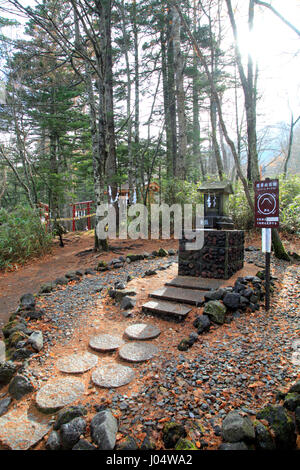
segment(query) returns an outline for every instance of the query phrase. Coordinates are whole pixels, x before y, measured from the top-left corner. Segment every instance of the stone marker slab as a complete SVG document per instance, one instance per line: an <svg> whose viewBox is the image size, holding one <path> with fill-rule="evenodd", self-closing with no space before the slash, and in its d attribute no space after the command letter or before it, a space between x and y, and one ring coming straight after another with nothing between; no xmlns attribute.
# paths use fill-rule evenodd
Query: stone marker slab
<svg viewBox="0 0 300 470"><path fill-rule="evenodd" d="M36 403L38 407L41 411L48 412L53 412L75 401L80 398L83 394L85 390L84 384L78 379L66 377L53 381L49 382L38 391L36 397Z"/></svg>
<svg viewBox="0 0 300 470"><path fill-rule="evenodd" d="M26 411L20 414L19 410L13 410L0 418L0 441L1 445L12 450L27 450L36 444L47 434L51 427L48 421L35 418Z"/></svg>
<svg viewBox="0 0 300 470"><path fill-rule="evenodd" d="M88 352L83 353L77 353L67 356L61 358L57 361L56 366L61 372L68 373L72 374L83 373L87 371L98 364L98 357L95 355Z"/></svg>
<svg viewBox="0 0 300 470"><path fill-rule="evenodd" d="M94 384L100 387L107 388L114 388L123 386L129 383L134 379L135 373L133 369L127 366L122 366L124 365L110 363L97 368L93 371L92 376L92 380Z"/></svg>
<svg viewBox="0 0 300 470"><path fill-rule="evenodd" d="M5 344L4 342L0 340L0 362L5 362L6 358L6 352L5 354L6 347L5 349Z"/></svg>
<svg viewBox="0 0 300 470"><path fill-rule="evenodd" d="M165 283L166 286L180 287L183 288L198 290L206 291L210 289L218 289L222 285L222 281L215 279L210 279L197 277L183 276L177 276L177 277Z"/></svg>
<svg viewBox="0 0 300 470"><path fill-rule="evenodd" d="M119 354L121 358L127 361L132 362L143 362L151 359L155 355L158 353L158 349L155 345L147 343L142 343L134 342L132 343L127 343L119 350Z"/></svg>
<svg viewBox="0 0 300 470"><path fill-rule="evenodd" d="M201 305L204 301L204 294L207 292L197 290L180 288L174 287L166 287L159 289L150 293L150 297L157 298L164 300L169 300L177 302L182 302L187 304L196 305Z"/></svg>
<svg viewBox="0 0 300 470"><path fill-rule="evenodd" d="M90 339L89 345L93 350L105 352L112 351L117 349L125 343L122 339L122 338L107 334L102 334L94 336Z"/></svg>
<svg viewBox="0 0 300 470"><path fill-rule="evenodd" d="M156 326L149 324L142 323L138 323L129 326L126 328L125 333L130 339L142 340L146 340L153 339L160 335L161 331Z"/></svg>
<svg viewBox="0 0 300 470"><path fill-rule="evenodd" d="M191 310L191 308L185 305L172 302L164 301L156 301L148 301L147 303L143 304L142 308L145 313L149 312L153 314L165 315L169 317L180 321L184 319Z"/></svg>

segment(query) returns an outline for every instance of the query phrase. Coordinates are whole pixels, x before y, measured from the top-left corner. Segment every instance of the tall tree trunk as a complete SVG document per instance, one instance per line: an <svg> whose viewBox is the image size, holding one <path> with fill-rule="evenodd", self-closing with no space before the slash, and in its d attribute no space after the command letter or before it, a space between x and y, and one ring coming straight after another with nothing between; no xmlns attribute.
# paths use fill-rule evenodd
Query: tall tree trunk
<svg viewBox="0 0 300 470"><path fill-rule="evenodd" d="M170 122L171 147L172 157L172 164L173 176L177 175L176 174L176 170L177 154L178 150L177 145L177 130L176 107L175 82L174 48L172 33L172 10L173 9L169 8L167 18L167 61L168 83L168 102Z"/></svg>
<svg viewBox="0 0 300 470"><path fill-rule="evenodd" d="M183 180L185 179L186 171L187 137L186 126L185 101L184 80L183 72L184 70L184 64L181 49L180 33L181 27L180 17L175 7L172 6L172 33L174 49L174 64L175 72L176 94L177 107L178 127L178 152L175 169L175 176Z"/></svg>

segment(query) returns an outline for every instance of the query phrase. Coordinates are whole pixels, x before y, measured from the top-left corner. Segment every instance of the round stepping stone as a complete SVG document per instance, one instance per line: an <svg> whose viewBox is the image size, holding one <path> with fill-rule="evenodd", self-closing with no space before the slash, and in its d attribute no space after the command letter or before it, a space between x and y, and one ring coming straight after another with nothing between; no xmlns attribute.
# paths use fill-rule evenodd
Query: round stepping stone
<svg viewBox="0 0 300 470"><path fill-rule="evenodd" d="M67 356L60 358L57 362L56 366L61 372L73 374L79 373L83 373L87 371L93 367L98 364L98 357L95 355L88 352L83 353L77 353Z"/></svg>
<svg viewBox="0 0 300 470"><path fill-rule="evenodd" d="M48 412L53 412L75 401L80 398L83 394L85 390L84 384L80 380L73 378L68 377L66 378L62 378L48 383L37 392L36 399L36 403L38 407L41 411Z"/></svg>
<svg viewBox="0 0 300 470"><path fill-rule="evenodd" d="M125 333L129 338L139 340L146 340L155 338L160 335L160 330L155 326L148 324L142 323L139 323L131 325L130 326L126 328Z"/></svg>
<svg viewBox="0 0 300 470"><path fill-rule="evenodd" d="M107 352L108 351L112 351L116 349L117 349L124 344L124 341L120 338L112 335L106 334L100 334L102 335L98 335L91 338L89 344L91 348L97 351Z"/></svg>
<svg viewBox="0 0 300 470"><path fill-rule="evenodd" d="M158 348L152 344L146 343L142 343L135 342L131 343L127 343L119 350L119 354L122 359L132 362L141 362L146 361L152 358L158 352Z"/></svg>
<svg viewBox="0 0 300 470"><path fill-rule="evenodd" d="M100 367L93 371L92 376L92 380L94 384L100 387L109 388L113 388L120 387L127 384L132 381L135 375L134 370L129 367L118 364L107 364Z"/></svg>

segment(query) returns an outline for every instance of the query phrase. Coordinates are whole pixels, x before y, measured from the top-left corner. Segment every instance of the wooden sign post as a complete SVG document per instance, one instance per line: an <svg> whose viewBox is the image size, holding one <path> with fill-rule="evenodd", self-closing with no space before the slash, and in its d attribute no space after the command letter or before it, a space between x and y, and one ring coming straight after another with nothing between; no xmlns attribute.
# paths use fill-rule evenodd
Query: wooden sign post
<svg viewBox="0 0 300 470"><path fill-rule="evenodd" d="M266 292L265 301L265 310L268 311L270 307L270 262L271 250L272 234L271 229L279 226L279 183L278 179L270 179L268 178L263 181L258 181L254 183L255 201L255 227L262 229L262 250L265 254L265 288Z"/></svg>

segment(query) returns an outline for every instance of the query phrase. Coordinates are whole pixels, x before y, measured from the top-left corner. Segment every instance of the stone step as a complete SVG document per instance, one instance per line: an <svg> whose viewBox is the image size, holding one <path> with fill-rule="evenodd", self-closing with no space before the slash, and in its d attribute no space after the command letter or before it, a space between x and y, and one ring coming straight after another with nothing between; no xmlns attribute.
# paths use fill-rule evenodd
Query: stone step
<svg viewBox="0 0 300 470"><path fill-rule="evenodd" d="M166 287L159 289L150 293L150 297L159 299L164 300L169 300L181 303L184 303L192 305L196 305L200 306L204 301L204 294L208 291L202 291L190 289L175 287Z"/></svg>
<svg viewBox="0 0 300 470"><path fill-rule="evenodd" d="M142 306L143 312L158 315L166 319L176 321L183 321L188 314L192 309L186 305L165 301L159 301L153 300L149 301Z"/></svg>
<svg viewBox="0 0 300 470"><path fill-rule="evenodd" d="M170 286L183 288L190 289L205 291L212 289L218 289L222 284L221 280L196 277L186 276L177 276L177 277L168 282L165 283L166 286Z"/></svg>

